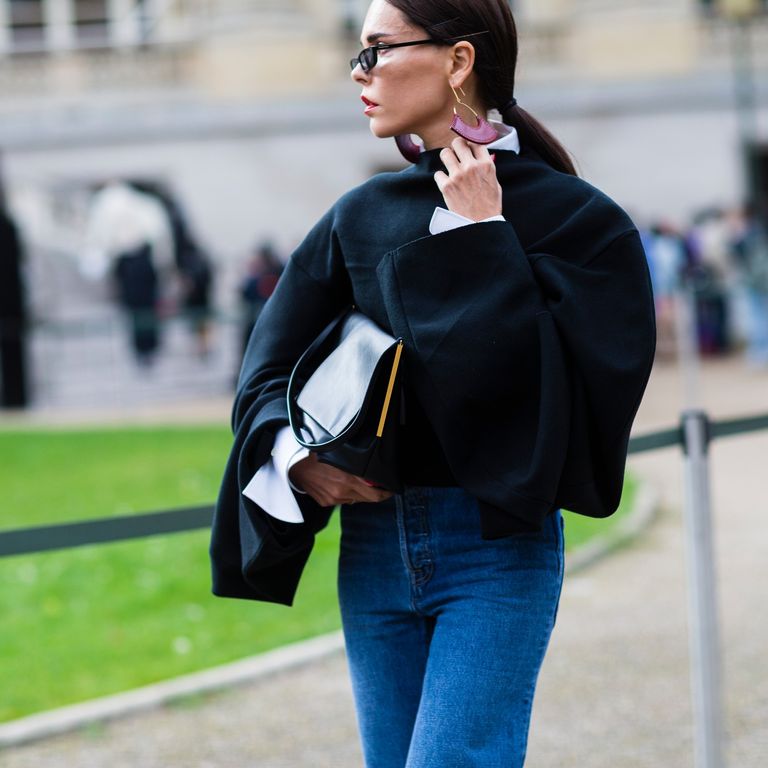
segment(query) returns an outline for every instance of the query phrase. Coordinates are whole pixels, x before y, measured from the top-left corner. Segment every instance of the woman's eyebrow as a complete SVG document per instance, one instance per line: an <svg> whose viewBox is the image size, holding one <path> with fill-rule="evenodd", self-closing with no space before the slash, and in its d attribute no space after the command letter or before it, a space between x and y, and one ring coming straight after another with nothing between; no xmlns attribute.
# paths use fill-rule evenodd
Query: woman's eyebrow
<svg viewBox="0 0 768 768"><path fill-rule="evenodd" d="M369 44L374 42L379 39L383 37L390 37L394 35L390 33L384 33L378 32L376 33L372 33L368 35L366 39Z"/></svg>

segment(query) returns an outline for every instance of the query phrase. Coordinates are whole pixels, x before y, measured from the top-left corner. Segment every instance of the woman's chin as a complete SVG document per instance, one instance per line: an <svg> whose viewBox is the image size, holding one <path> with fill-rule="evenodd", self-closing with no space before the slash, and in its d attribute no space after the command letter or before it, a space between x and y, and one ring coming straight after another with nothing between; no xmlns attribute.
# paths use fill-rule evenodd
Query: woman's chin
<svg viewBox="0 0 768 768"><path fill-rule="evenodd" d="M384 139L391 138L404 134L412 136L413 135L407 127L387 125L380 122L378 124L375 118L371 120L370 129L372 134L378 138Z"/></svg>
<svg viewBox="0 0 768 768"><path fill-rule="evenodd" d="M370 130L372 134L378 138L389 138L396 135L391 128L375 118L370 118Z"/></svg>
<svg viewBox="0 0 768 768"><path fill-rule="evenodd" d="M390 120L383 119L381 117L374 115L369 118L370 122L370 131L378 138L391 138L405 131L404 127L395 124Z"/></svg>

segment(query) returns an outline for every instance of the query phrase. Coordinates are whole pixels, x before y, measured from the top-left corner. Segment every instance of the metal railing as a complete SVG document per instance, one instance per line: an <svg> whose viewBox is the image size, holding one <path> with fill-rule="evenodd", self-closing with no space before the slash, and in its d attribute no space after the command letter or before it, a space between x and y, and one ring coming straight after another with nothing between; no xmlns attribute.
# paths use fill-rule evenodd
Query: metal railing
<svg viewBox="0 0 768 768"><path fill-rule="evenodd" d="M213 504L156 511L145 513L7 530L0 530L0 557L4 557L143 538L151 536L183 532L210 527L213 511ZM629 444L629 455L680 446L687 457L694 451L706 454L712 439L726 437L768 429L768 413L741 418L712 421L703 411L690 411L682 413L680 425L632 437ZM700 425L695 435L690 433L691 422Z"/></svg>

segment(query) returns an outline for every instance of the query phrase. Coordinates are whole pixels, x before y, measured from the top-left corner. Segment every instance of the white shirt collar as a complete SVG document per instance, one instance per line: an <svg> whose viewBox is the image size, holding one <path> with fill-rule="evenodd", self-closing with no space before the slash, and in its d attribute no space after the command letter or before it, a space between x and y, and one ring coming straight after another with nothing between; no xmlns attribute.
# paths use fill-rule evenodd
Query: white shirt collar
<svg viewBox="0 0 768 768"><path fill-rule="evenodd" d="M513 127L494 121L490 121L500 134L501 132L500 128L507 129L507 133L501 136L496 140L487 145L488 150L495 149L510 150L520 154L520 144L517 130Z"/></svg>

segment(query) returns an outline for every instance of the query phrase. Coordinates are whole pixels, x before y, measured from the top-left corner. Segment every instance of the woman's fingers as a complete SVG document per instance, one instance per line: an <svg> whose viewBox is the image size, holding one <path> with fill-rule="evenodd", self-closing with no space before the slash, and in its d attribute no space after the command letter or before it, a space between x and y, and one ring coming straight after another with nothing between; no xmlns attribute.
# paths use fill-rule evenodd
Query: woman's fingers
<svg viewBox="0 0 768 768"><path fill-rule="evenodd" d="M354 479L352 491L355 498L364 501L378 502L390 497L392 493L384 489L369 485L366 481L358 477L352 476Z"/></svg>
<svg viewBox="0 0 768 768"><path fill-rule="evenodd" d="M457 137L452 142L451 146L443 148L440 153L441 160L446 167L447 173L440 171L435 172L434 177L436 182L441 189L446 182L452 179L457 179L465 172L478 171L473 166L487 164L492 166L495 159L486 146L470 143L461 137Z"/></svg>
<svg viewBox="0 0 768 768"><path fill-rule="evenodd" d="M460 165L460 159L452 145L451 147L445 147L440 151L439 156L449 174L458 170Z"/></svg>
<svg viewBox="0 0 768 768"><path fill-rule="evenodd" d="M456 172L461 170L463 164L471 163L475 158L472 150L468 142L461 137L456 137L451 143L450 147L444 147L441 151L439 155L449 174Z"/></svg>
<svg viewBox="0 0 768 768"><path fill-rule="evenodd" d="M312 453L312 458L302 470L302 487L322 506L330 506L338 504L347 504L359 501L370 502L378 502L390 497L392 493L386 490L372 486L361 478L318 460L317 454ZM302 462L297 462L296 467Z"/></svg>
<svg viewBox="0 0 768 768"><path fill-rule="evenodd" d="M476 160L480 162L493 162L493 156L486 145L483 145L471 143L470 147Z"/></svg>
<svg viewBox="0 0 768 768"><path fill-rule="evenodd" d="M490 160L490 153L487 146L468 141L461 136L457 136L451 143L450 147L444 149L447 158L455 164L470 163L474 161ZM444 157L441 152L441 159Z"/></svg>
<svg viewBox="0 0 768 768"><path fill-rule="evenodd" d="M477 159L474 150L475 147L462 137L458 136L451 142L451 147L455 155L458 159L460 163L466 163Z"/></svg>
<svg viewBox="0 0 768 768"><path fill-rule="evenodd" d="M441 171L437 171L432 175L439 190L445 198L445 185L449 180L449 176L445 172Z"/></svg>
<svg viewBox="0 0 768 768"><path fill-rule="evenodd" d="M470 143L461 137L457 137L452 141L451 146L443 148L439 155L441 160L446 167L447 173L443 171L435 171L434 177L436 184L442 193L447 182L458 177L462 171L467 169L468 165L477 159L473 153Z"/></svg>
<svg viewBox="0 0 768 768"><path fill-rule="evenodd" d="M433 174L433 178L449 210L476 222L502 213L502 191L496 174L495 159L486 146L469 142L462 137L457 137L451 141L451 146L441 149L440 157L448 172L438 171Z"/></svg>

